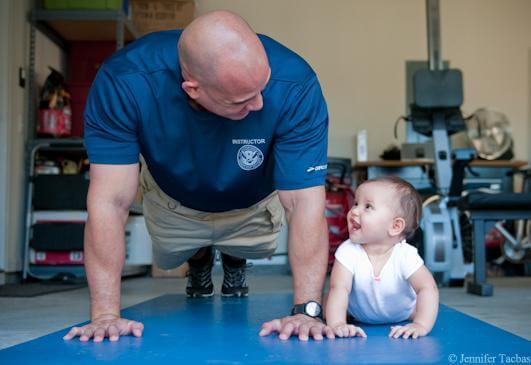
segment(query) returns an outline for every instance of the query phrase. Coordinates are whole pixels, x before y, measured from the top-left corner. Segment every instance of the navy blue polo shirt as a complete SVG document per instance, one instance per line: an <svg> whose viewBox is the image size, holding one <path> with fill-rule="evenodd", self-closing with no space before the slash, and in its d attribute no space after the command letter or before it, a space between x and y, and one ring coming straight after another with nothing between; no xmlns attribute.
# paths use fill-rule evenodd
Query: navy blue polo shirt
<svg viewBox="0 0 531 365"><path fill-rule="evenodd" d="M182 78L178 59L177 44L181 30L152 33L134 42L115 54L103 64L96 77L89 94L85 111L85 140L90 162L96 164L133 164L139 162L139 153L143 156L154 179L165 193L190 208L210 212L217 212L248 207L258 202L275 190L293 190L323 185L326 173L328 116L326 104L317 78L310 66L299 56L271 38L260 35L270 63L271 77L263 92L263 109L249 114L241 121L233 121L192 107L185 92L181 88Z"/></svg>

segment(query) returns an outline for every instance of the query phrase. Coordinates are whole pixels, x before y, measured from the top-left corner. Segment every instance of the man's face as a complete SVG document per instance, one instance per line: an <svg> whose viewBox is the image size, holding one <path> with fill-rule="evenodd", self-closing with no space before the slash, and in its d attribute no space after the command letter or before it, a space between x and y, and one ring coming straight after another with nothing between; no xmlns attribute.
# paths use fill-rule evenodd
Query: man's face
<svg viewBox="0 0 531 365"><path fill-rule="evenodd" d="M237 80L224 87L218 87L207 85L198 88L196 102L209 111L217 115L233 120L243 120L250 112L260 110L263 106L262 92L265 88L270 77L270 69L267 67L267 72L263 72L258 77L244 80Z"/></svg>

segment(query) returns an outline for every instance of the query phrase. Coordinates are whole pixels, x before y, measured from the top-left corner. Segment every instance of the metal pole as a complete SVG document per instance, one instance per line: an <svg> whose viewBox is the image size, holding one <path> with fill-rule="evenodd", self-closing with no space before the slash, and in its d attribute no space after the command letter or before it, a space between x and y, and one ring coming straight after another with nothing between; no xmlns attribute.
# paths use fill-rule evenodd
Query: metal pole
<svg viewBox="0 0 531 365"><path fill-rule="evenodd" d="M123 48L124 44L125 32L125 23L124 25L125 20L125 16L120 10L116 24L116 49L118 50L122 48Z"/></svg>
<svg viewBox="0 0 531 365"><path fill-rule="evenodd" d="M428 50L429 70L442 70L443 68L441 49L440 17L439 6L439 0L426 0L427 27L428 41Z"/></svg>
<svg viewBox="0 0 531 365"><path fill-rule="evenodd" d="M24 220L26 223L24 232L23 267L23 280L26 280L29 272L29 244L31 224L31 194L32 184L29 180L32 174L34 161L30 149L31 141L35 139L36 127L37 93L35 80L36 32L35 23L31 19L30 26L30 37L29 58L27 88L27 123L25 133L25 182L27 186L24 205Z"/></svg>

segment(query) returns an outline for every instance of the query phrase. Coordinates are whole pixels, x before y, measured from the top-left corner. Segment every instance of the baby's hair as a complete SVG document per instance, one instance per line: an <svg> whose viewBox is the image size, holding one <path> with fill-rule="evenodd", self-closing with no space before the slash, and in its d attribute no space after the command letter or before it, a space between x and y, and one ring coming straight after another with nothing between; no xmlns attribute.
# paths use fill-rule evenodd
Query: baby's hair
<svg viewBox="0 0 531 365"><path fill-rule="evenodd" d="M411 238L419 226L422 213L422 198L415 188L410 183L399 177L395 176L382 176L368 180L362 183L363 184L374 182L380 182L387 183L393 186L399 195L399 212L405 221L405 226L403 234L406 238Z"/></svg>

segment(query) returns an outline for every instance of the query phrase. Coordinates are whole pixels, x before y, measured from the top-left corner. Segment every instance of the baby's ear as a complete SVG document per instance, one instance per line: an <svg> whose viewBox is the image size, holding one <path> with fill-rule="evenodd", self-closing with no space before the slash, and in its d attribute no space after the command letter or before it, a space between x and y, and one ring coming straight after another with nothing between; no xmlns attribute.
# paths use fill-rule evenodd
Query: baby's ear
<svg viewBox="0 0 531 365"><path fill-rule="evenodd" d="M392 236L397 236L402 234L405 228L406 224L405 219L401 217L397 217L393 219L393 222L391 227L388 233Z"/></svg>

